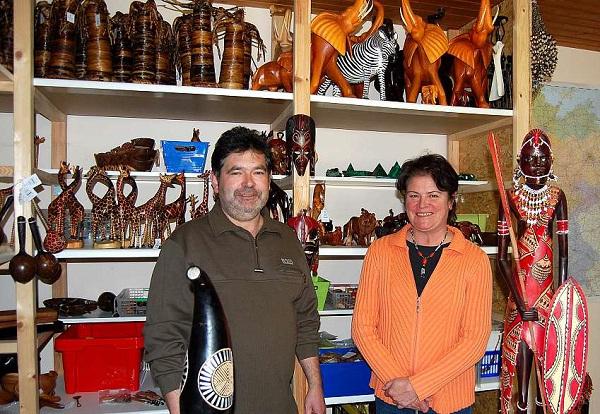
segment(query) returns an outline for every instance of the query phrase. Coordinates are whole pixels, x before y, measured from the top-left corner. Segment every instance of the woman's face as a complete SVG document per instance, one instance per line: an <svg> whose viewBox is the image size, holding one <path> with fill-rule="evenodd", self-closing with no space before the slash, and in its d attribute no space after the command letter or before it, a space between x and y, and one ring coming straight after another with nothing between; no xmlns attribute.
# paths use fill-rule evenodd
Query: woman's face
<svg viewBox="0 0 600 414"><path fill-rule="evenodd" d="M449 213L452 207L452 200L447 191L441 191L436 185L432 177L429 174L425 175L414 176L408 180L405 201L405 207L408 218L415 231L433 234L445 232Z"/></svg>

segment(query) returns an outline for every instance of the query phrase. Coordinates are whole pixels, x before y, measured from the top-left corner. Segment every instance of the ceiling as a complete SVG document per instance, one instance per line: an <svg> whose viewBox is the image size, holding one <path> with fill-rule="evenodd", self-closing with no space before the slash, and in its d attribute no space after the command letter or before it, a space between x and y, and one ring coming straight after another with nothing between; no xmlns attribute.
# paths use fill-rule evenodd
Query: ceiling
<svg viewBox="0 0 600 414"><path fill-rule="evenodd" d="M537 0L548 32L554 36L560 46L600 51L600 1L596 0ZM480 0L412 0L411 4L414 11L423 17L434 13L440 7L445 7L445 17L440 23L444 28L458 29L477 17ZM312 12L317 13L321 11L340 11L352 4L354 0L312 0ZM400 0L380 0L384 3L386 17L391 17L396 23L400 22L399 12ZM269 4L291 7L294 0L270 0ZM237 0L247 5L254 4L264 6L265 0ZM499 4L501 0L492 0L492 4Z"/></svg>

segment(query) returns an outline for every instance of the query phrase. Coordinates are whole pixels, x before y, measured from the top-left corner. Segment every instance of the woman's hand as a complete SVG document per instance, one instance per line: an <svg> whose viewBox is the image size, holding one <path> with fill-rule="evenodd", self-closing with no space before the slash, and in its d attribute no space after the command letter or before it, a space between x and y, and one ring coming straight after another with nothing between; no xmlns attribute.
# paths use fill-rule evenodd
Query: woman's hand
<svg viewBox="0 0 600 414"><path fill-rule="evenodd" d="M416 408L417 406L412 404L428 404L424 401L421 403L408 378L396 378L385 384L383 388L385 395L393 399L394 403L400 408L410 407L411 408ZM428 411L417 408L421 411Z"/></svg>

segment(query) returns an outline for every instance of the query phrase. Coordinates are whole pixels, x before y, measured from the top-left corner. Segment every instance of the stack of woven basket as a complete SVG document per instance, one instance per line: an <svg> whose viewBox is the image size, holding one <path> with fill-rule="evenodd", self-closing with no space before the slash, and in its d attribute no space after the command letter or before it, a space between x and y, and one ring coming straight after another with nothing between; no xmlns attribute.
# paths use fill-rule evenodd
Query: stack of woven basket
<svg viewBox="0 0 600 414"><path fill-rule="evenodd" d="M13 31L13 0L0 0L0 64L6 67L8 70L12 71L13 67L13 38L14 40Z"/></svg>

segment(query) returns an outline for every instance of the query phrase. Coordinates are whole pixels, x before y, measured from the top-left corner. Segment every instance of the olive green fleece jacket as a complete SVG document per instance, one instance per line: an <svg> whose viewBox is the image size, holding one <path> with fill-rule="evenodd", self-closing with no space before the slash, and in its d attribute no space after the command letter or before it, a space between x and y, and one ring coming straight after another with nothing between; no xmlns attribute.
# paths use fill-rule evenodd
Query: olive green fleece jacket
<svg viewBox="0 0 600 414"><path fill-rule="evenodd" d="M202 268L212 280L226 314L231 334L234 364L235 414L275 413L284 414L297 412L290 385L294 368L294 355L301 359L318 356L318 339L319 317L316 307L316 298L303 250L292 229L286 225L265 217L265 223L255 238L247 231L233 224L225 215L218 202L207 216L186 223L177 229L164 244L153 273L148 300L147 319L144 330L145 348L145 360L150 363L152 374L163 394L179 388L182 376L184 359L191 330L194 297L185 271L192 263Z"/></svg>

